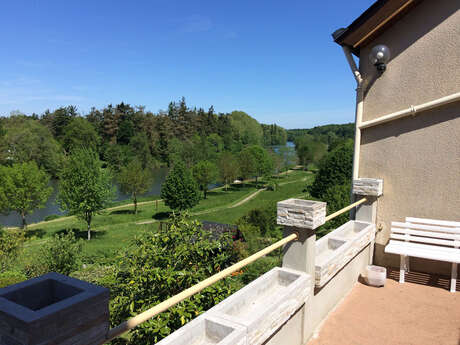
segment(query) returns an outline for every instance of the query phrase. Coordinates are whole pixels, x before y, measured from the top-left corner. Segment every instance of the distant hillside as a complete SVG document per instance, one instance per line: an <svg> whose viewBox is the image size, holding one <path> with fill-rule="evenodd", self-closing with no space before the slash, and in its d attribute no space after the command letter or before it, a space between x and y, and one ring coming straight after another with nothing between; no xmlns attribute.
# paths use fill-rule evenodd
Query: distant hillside
<svg viewBox="0 0 460 345"><path fill-rule="evenodd" d="M333 124L318 126L308 129L291 129L287 130L287 140L295 142L296 138L308 135L313 137L315 141L320 141L324 143L329 144L334 141L338 139L342 140L345 139L354 139L354 123L348 123L346 124Z"/></svg>

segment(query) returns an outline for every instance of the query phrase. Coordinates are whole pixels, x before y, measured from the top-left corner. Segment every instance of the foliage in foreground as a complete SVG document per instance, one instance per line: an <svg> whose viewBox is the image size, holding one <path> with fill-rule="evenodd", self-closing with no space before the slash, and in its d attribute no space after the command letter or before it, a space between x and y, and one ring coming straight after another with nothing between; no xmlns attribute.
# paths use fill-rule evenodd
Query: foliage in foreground
<svg viewBox="0 0 460 345"><path fill-rule="evenodd" d="M311 195L323 201L327 202L327 213L329 214L349 205L350 199L352 172L353 156L353 141L349 140L339 145L325 156L320 165L320 168L316 175L315 180L309 189ZM319 235L326 233L326 229L334 229L349 220L348 213L345 213L340 216L335 218L324 225L319 231Z"/></svg>
<svg viewBox="0 0 460 345"><path fill-rule="evenodd" d="M192 220L186 215L172 217L170 228L153 232L149 231L133 240L129 248L119 257L118 268L115 279L117 283L111 304L111 323L116 325L130 317L151 307L167 299L218 272L230 264L233 259L233 252L231 242L228 237L214 238L210 232L202 229L199 222ZM228 296L238 289L232 278L227 278L162 313L157 317L145 322L130 333L128 344L142 344L155 343Z"/></svg>

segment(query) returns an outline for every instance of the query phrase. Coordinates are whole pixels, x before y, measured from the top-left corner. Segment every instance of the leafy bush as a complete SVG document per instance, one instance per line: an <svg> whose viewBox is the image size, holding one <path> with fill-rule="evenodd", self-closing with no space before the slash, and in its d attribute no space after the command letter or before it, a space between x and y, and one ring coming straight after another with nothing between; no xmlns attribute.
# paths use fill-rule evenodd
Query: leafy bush
<svg viewBox="0 0 460 345"><path fill-rule="evenodd" d="M0 288L1 288L21 282L26 280L27 278L23 273L15 271L5 271L1 273L0 274Z"/></svg>
<svg viewBox="0 0 460 345"><path fill-rule="evenodd" d="M57 234L44 244L37 257L33 259L33 261L25 266L25 272L27 276L32 277L44 274L50 272L55 272L67 275L74 271L78 270L81 266L81 258L82 240L76 239L73 232L71 231L61 234Z"/></svg>
<svg viewBox="0 0 460 345"><path fill-rule="evenodd" d="M249 212L238 220L238 224L247 224L255 226L259 228L261 236L266 236L277 237L280 233L277 226L276 219L276 203L269 203L258 208L250 210Z"/></svg>
<svg viewBox="0 0 460 345"><path fill-rule="evenodd" d="M351 181L345 184L333 186L327 189L323 196L323 200L327 202L327 214L330 214L339 210L349 205L350 201ZM319 229L317 231L317 237L321 237L327 233L331 229L335 229L349 220L349 213L345 212L329 221Z"/></svg>
<svg viewBox="0 0 460 345"><path fill-rule="evenodd" d="M116 325L130 317L155 305L184 290L221 270L230 264L234 256L230 238L224 235L221 239L214 239L211 232L202 229L198 221L192 220L185 215L171 217L171 226L164 230L148 231L133 240L130 245L118 258L116 277L117 286L112 290L113 298L111 302L111 323ZM227 278L162 313L157 317L144 323L130 332L128 344L145 344L157 342L201 313L222 300L235 291L238 286L235 278Z"/></svg>
<svg viewBox="0 0 460 345"><path fill-rule="evenodd" d="M84 267L80 270L71 273L70 276L85 281L111 289L115 289L117 283L115 277L115 267L111 266L106 266L95 264L91 264Z"/></svg>
<svg viewBox="0 0 460 345"><path fill-rule="evenodd" d="M24 242L24 231L11 231L0 229L0 272L7 270L15 262L19 255L21 249Z"/></svg>
<svg viewBox="0 0 460 345"><path fill-rule="evenodd" d="M49 221L60 218L61 217L60 215L52 214L47 216L43 219L46 221Z"/></svg>

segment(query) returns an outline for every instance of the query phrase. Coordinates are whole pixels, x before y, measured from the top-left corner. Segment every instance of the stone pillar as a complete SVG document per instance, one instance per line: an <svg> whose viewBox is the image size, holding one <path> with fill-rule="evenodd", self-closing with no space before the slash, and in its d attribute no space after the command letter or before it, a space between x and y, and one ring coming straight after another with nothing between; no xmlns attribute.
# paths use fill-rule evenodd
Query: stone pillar
<svg viewBox="0 0 460 345"><path fill-rule="evenodd" d="M383 179L364 178L353 179L353 186L352 190L356 200L366 197L368 201L356 207L355 216L355 220L360 221L368 222L376 225L376 229L378 228L376 223L377 221L377 200L383 193ZM375 235L371 242L370 249L369 263L372 264L373 262L374 247L375 241Z"/></svg>
<svg viewBox="0 0 460 345"><path fill-rule="evenodd" d="M283 267L305 272L311 276L310 283L306 288L311 299L303 307L301 311L303 313L301 334L302 344L306 343L312 334L311 325L313 321L313 310L311 301L314 295L315 273L315 246L316 240L315 229L325 223L326 209L326 203L315 201L296 199L289 199L277 203L277 223L284 226L284 237L296 232L299 237L297 241L290 242L283 248Z"/></svg>
<svg viewBox="0 0 460 345"><path fill-rule="evenodd" d="M49 273L42 276L24 282L0 289L0 345L59 345L63 344L82 345L100 345L105 339L109 325L109 290L89 283L55 273Z"/></svg>

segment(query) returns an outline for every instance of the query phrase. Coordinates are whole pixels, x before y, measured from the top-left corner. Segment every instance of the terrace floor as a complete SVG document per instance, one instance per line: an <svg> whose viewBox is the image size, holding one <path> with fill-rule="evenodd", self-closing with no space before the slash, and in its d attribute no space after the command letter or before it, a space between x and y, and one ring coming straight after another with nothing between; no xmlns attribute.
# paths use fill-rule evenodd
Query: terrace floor
<svg viewBox="0 0 460 345"><path fill-rule="evenodd" d="M406 283L399 285L399 271L390 269L385 287L378 288L367 286L361 282L357 283L350 293L329 316L319 331L317 337L311 340L307 345L409 345L460 345L460 283L457 279L457 293L450 293L448 289L451 281L447 278L415 272L406 273Z"/></svg>

